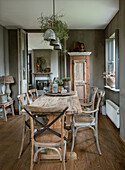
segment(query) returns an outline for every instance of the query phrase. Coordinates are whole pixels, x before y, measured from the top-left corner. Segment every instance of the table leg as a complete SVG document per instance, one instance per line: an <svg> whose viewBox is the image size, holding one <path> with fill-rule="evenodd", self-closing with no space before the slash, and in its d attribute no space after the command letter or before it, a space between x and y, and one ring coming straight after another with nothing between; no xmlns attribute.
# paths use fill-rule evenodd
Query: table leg
<svg viewBox="0 0 125 170"><path fill-rule="evenodd" d="M11 107L12 115L15 116L14 111L13 104L11 104Z"/></svg>
<svg viewBox="0 0 125 170"><path fill-rule="evenodd" d="M3 110L5 121L7 121L7 114L5 106L3 106Z"/></svg>

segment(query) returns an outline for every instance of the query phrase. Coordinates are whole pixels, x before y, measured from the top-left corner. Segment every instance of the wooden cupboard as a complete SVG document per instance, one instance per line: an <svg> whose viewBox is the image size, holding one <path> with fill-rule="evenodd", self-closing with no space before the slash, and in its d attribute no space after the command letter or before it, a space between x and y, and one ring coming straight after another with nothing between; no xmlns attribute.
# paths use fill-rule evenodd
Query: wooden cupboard
<svg viewBox="0 0 125 170"><path fill-rule="evenodd" d="M79 99L82 100L88 96L89 88L90 77L89 66L89 57L91 53L92 52L70 52L68 53L70 57L70 69L71 85L71 89L77 91Z"/></svg>

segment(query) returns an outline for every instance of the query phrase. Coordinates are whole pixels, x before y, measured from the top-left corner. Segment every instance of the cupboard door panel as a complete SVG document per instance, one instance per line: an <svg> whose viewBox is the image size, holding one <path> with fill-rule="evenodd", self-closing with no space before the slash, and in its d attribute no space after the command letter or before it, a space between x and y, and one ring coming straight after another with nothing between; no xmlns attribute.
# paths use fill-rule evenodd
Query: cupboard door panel
<svg viewBox="0 0 125 170"><path fill-rule="evenodd" d="M83 100L84 97L85 99L86 90L86 86L84 85L76 85L76 89L79 99L79 100Z"/></svg>
<svg viewBox="0 0 125 170"><path fill-rule="evenodd" d="M74 60L74 90L77 91L79 99L81 100L81 99L85 98L86 94L86 60Z"/></svg>
<svg viewBox="0 0 125 170"><path fill-rule="evenodd" d="M74 82L81 82L85 83L86 81L86 61L84 60L85 61L78 60L80 61L74 60Z"/></svg>

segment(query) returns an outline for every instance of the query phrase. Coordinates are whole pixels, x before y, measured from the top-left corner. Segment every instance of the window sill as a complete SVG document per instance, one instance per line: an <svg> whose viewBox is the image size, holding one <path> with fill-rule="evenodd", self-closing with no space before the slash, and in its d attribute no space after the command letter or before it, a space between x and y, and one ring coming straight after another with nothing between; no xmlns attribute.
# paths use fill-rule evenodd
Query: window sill
<svg viewBox="0 0 125 170"><path fill-rule="evenodd" d="M112 91L116 92L120 92L120 89L111 88L110 86L103 86L106 88Z"/></svg>

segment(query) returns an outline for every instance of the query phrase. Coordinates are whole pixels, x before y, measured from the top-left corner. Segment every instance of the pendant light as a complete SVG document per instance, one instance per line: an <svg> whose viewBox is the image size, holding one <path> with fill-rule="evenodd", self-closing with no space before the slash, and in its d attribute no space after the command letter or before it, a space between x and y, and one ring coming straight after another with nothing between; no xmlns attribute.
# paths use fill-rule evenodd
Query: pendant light
<svg viewBox="0 0 125 170"><path fill-rule="evenodd" d="M56 41L56 38L55 33L52 28L52 24L54 23L50 23L51 27L50 25L50 29L49 27L44 34L44 40L50 41L53 40L51 41ZM55 18L55 0L53 0L53 18Z"/></svg>
<svg viewBox="0 0 125 170"><path fill-rule="evenodd" d="M58 46L54 46L54 50L62 50L62 46L60 42Z"/></svg>
<svg viewBox="0 0 125 170"><path fill-rule="evenodd" d="M40 21L41 23L41 28L44 32L45 29L44 36L44 40L49 41L50 41L50 45L54 46L54 49L57 50L61 50L62 48L60 41L61 40L66 38L67 36L68 38L68 28L67 24L62 22L59 18L63 16L64 15L56 15L55 12L55 0L53 0L53 12L52 16L48 17L44 16L41 15ZM58 35L58 37L55 36Z"/></svg>
<svg viewBox="0 0 125 170"><path fill-rule="evenodd" d="M50 43L51 46L58 46L60 43L60 41L58 37L57 37L55 41L51 40Z"/></svg>
<svg viewBox="0 0 125 170"><path fill-rule="evenodd" d="M55 41L56 41L56 37L54 32L50 27L49 30L48 28L44 34L44 40L48 41L52 41L50 40Z"/></svg>

